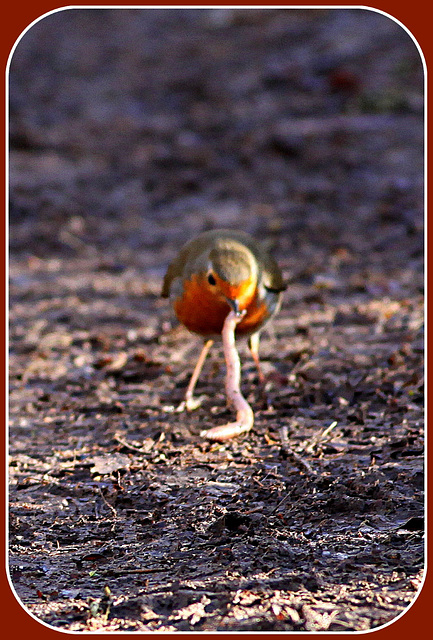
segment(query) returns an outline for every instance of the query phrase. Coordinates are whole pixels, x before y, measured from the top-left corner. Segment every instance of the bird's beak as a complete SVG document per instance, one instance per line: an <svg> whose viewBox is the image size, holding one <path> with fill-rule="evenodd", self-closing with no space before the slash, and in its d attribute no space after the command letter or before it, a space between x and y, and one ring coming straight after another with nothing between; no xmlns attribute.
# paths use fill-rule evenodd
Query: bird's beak
<svg viewBox="0 0 433 640"><path fill-rule="evenodd" d="M237 316L243 315L239 307L239 305L238 300L234 299L226 298L227 302L231 308L232 308L236 315Z"/></svg>

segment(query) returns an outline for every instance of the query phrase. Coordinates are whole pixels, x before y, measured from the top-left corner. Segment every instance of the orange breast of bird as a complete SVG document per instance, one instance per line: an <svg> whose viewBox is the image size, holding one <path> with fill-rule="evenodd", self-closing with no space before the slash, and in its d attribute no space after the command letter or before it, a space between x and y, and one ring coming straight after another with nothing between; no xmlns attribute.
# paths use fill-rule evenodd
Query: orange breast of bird
<svg viewBox="0 0 433 640"><path fill-rule="evenodd" d="M190 279L184 281L182 294L174 302L174 310L179 321L189 330L203 336L213 336L221 334L224 322L230 310L228 303L224 300L217 297L205 286L197 275L192 275ZM257 331L270 315L266 301L259 299L257 288L251 298L240 305L241 310L246 309L246 314L236 328L236 335L247 335ZM234 300L237 296L238 292L233 291L231 296Z"/></svg>

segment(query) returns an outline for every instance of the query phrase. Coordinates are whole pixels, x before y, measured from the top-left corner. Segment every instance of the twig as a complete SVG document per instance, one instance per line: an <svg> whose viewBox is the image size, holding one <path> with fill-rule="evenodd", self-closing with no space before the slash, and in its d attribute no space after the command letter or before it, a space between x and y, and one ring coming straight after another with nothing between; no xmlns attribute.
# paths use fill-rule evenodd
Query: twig
<svg viewBox="0 0 433 640"><path fill-rule="evenodd" d="M324 440L329 434L337 425L338 423L337 421L333 421L322 433L320 437L321 440Z"/></svg>
<svg viewBox="0 0 433 640"><path fill-rule="evenodd" d="M126 441L120 438L117 432L114 436L114 440L115 440L120 444L125 447L133 451L140 453L147 453L142 449L140 448L130 444Z"/></svg>
<svg viewBox="0 0 433 640"><path fill-rule="evenodd" d="M281 440L281 447L288 457L300 470L305 471L308 475L312 476L316 476L317 472L313 470L309 463L291 448L288 438L288 430L286 425L280 428L279 432Z"/></svg>
<svg viewBox="0 0 433 640"><path fill-rule="evenodd" d="M309 453L313 452L315 447L320 443L318 442L324 442L332 430L336 427L338 423L337 421L333 421L331 424L320 433L313 437L311 443L304 448L305 452Z"/></svg>
<svg viewBox="0 0 433 640"><path fill-rule="evenodd" d="M115 508L108 502L102 492L101 488L99 488L99 492L103 501L107 507L111 510L115 519L117 519L117 512Z"/></svg>
<svg viewBox="0 0 433 640"><path fill-rule="evenodd" d="M168 567L162 567L160 568L136 569L132 569L110 570L98 571L98 575L111 575L118 576L122 575L139 574L156 573L166 571Z"/></svg>
<svg viewBox="0 0 433 640"><path fill-rule="evenodd" d="M274 515L280 507L285 502L291 497L291 493L286 493L286 494L280 501L276 506L270 513L270 515Z"/></svg>

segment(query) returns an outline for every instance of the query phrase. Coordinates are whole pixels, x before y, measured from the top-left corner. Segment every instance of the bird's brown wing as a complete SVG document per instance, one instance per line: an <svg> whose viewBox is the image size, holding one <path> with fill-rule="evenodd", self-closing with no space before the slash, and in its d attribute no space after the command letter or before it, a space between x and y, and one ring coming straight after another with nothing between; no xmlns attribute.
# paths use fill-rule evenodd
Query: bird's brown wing
<svg viewBox="0 0 433 640"><path fill-rule="evenodd" d="M269 254L265 253L261 257L263 268L263 273L262 277L264 286L268 289L277 292L281 292L286 290L287 286L284 281L281 270L275 260Z"/></svg>

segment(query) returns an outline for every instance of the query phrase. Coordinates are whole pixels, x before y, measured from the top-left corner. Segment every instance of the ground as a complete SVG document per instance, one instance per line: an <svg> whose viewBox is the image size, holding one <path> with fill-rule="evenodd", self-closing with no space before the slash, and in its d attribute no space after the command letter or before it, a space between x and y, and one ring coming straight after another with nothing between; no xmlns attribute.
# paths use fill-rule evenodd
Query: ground
<svg viewBox="0 0 433 640"><path fill-rule="evenodd" d="M58 12L35 25L19 43L11 64L10 351L10 577L18 598L40 621L67 631L365 631L393 620L414 600L423 578L423 68L417 48L404 29L385 16L366 10L74 10ZM241 340L242 390L256 413L253 432L222 445L199 437L200 431L233 418L224 397L224 359L217 343L197 388L207 398L194 413L176 413L202 343L177 324L168 301L159 297L164 270L181 245L200 231L220 226L246 230L267 245L281 265L288 286L281 312L263 336L261 351L267 382L261 389L245 344Z"/></svg>

